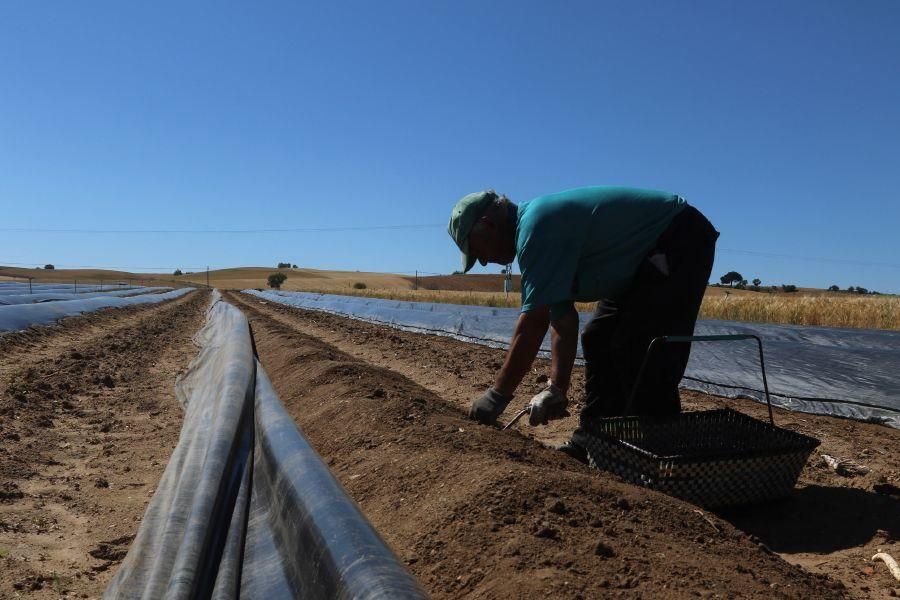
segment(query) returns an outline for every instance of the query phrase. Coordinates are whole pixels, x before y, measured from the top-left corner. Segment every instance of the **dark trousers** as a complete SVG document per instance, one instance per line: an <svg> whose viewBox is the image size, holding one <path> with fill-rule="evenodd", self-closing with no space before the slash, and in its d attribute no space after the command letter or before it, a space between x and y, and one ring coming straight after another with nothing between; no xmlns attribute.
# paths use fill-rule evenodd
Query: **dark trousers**
<svg viewBox="0 0 900 600"><path fill-rule="evenodd" d="M581 424L600 418L625 415L630 395L651 340L662 335L692 335L704 293L710 276L718 233L704 216L693 207L687 206L676 216L657 242L657 247L650 255L661 253L666 256L668 276L647 259L641 264L629 290L614 301L606 300L599 302L593 317L581 334L585 366L585 382L586 404L581 413ZM681 411L678 385L684 373L690 353L690 345L685 343L656 345L645 370L633 404L628 411L631 415L673 415Z"/></svg>

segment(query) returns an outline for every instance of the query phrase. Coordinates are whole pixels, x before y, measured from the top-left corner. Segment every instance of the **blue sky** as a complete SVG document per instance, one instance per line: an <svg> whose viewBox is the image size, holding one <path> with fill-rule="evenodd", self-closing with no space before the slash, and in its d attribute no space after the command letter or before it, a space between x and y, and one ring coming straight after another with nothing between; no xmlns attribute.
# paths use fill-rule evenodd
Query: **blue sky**
<svg viewBox="0 0 900 600"><path fill-rule="evenodd" d="M491 186L516 201L581 185L629 185L677 191L707 214L721 232L714 277L732 269L769 284L861 286L900 293L898 240L900 172L900 5L895 1L482 2L385 1L381 2L130 3L4 2L0 9L0 263L110 266L135 270L264 265L287 261L306 267L391 271L449 272L458 268L458 253L442 227L456 198ZM415 229L261 233L57 233L8 229L173 230L367 227L375 225L424 225Z"/></svg>

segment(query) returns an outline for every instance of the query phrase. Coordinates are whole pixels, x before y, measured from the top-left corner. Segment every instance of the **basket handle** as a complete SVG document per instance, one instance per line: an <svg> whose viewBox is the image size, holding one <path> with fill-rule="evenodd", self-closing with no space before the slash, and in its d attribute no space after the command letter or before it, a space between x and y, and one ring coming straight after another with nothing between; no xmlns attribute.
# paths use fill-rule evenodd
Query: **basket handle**
<svg viewBox="0 0 900 600"><path fill-rule="evenodd" d="M668 343L712 342L725 341L756 340L759 351L760 364L764 389L770 422L774 426L773 412L768 387L761 339L755 334L725 334L723 335L711 335L687 336L677 335L656 337L651 342L645 355L626 406L625 414L629 415L634 403L639 385L641 381L652 351L658 344Z"/></svg>

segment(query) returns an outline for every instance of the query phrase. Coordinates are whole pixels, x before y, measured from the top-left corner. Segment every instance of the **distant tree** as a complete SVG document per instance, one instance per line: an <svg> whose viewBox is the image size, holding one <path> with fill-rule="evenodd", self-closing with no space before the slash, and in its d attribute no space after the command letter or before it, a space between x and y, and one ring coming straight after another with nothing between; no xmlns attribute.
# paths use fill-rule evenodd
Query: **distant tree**
<svg viewBox="0 0 900 600"><path fill-rule="evenodd" d="M770 288L771 292L774 292L778 290L777 286L773 285L771 285Z"/></svg>
<svg viewBox="0 0 900 600"><path fill-rule="evenodd" d="M289 263L278 262L277 268L282 269L287 269L291 268L291 264Z"/></svg>
<svg viewBox="0 0 900 600"><path fill-rule="evenodd" d="M180 276L184 273L179 269L181 268L176 268L176 269L173 273L174 276Z"/></svg>
<svg viewBox="0 0 900 600"><path fill-rule="evenodd" d="M723 285L728 285L733 287L735 284L739 283L744 279L742 275L735 271L730 271L721 277L720 280Z"/></svg>
<svg viewBox="0 0 900 600"><path fill-rule="evenodd" d="M835 292L840 291L840 289L838 285L831 285L828 289L828 291L832 291Z"/></svg>
<svg viewBox="0 0 900 600"><path fill-rule="evenodd" d="M293 264L291 268L296 269L299 267L295 264Z"/></svg>
<svg viewBox="0 0 900 600"><path fill-rule="evenodd" d="M280 289L281 286L287 278L285 274L280 272L276 272L269 275L267 279L268 286L274 289Z"/></svg>
<svg viewBox="0 0 900 600"><path fill-rule="evenodd" d="M797 286L792 284L782 284L781 288L783 292L788 293L797 292L798 290Z"/></svg>
<svg viewBox="0 0 900 600"><path fill-rule="evenodd" d="M464 273L461 271L457 270L452 272L452 275L461 275Z"/></svg>
<svg viewBox="0 0 900 600"><path fill-rule="evenodd" d="M45 270L54 270L55 268L56 267L52 264L46 264L44 267Z"/></svg>
<svg viewBox="0 0 900 600"><path fill-rule="evenodd" d="M869 291L865 288L861 286L857 286L856 289L856 293L861 294L867 294L868 292Z"/></svg>
<svg viewBox="0 0 900 600"><path fill-rule="evenodd" d="M761 284L761 280L759 278L755 278L752 283L753 283L754 286L758 288Z"/></svg>
<svg viewBox="0 0 900 600"><path fill-rule="evenodd" d="M847 289L848 292L853 293L855 290L854 286L849 286Z"/></svg>

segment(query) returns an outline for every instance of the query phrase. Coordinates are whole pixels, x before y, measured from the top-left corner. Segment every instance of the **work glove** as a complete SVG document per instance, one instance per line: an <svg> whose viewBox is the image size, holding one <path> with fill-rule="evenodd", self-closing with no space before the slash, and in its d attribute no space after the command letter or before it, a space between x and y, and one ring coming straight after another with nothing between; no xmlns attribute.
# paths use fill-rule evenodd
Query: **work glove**
<svg viewBox="0 0 900 600"><path fill-rule="evenodd" d="M529 404L529 423L531 426L540 425L546 425L549 421L563 418L569 416L569 412L566 410L568 403L568 399L561 389L556 386L550 380L548 389L534 396Z"/></svg>
<svg viewBox="0 0 900 600"><path fill-rule="evenodd" d="M489 388L482 397L473 402L468 414L469 418L483 424L496 426L498 417L502 413L513 398L513 396L506 396L493 388Z"/></svg>

